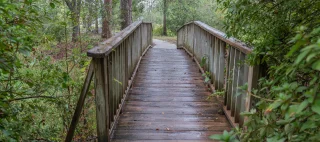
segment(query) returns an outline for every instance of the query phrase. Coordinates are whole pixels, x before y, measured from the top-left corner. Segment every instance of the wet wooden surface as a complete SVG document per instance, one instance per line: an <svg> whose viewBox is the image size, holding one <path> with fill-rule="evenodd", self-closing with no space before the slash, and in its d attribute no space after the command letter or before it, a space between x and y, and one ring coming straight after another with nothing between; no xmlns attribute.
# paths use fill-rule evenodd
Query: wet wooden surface
<svg viewBox="0 0 320 142"><path fill-rule="evenodd" d="M203 82L202 76L196 64L187 54L184 50L172 49L150 48L146 55L142 59L136 76L133 85L121 114L114 132L112 140L116 142L134 141L143 141L182 142L201 141L199 142L211 141L208 137L214 134L219 134L226 130L230 130L230 126L225 116L219 114L220 109L217 101L213 100L206 100L210 92Z"/></svg>

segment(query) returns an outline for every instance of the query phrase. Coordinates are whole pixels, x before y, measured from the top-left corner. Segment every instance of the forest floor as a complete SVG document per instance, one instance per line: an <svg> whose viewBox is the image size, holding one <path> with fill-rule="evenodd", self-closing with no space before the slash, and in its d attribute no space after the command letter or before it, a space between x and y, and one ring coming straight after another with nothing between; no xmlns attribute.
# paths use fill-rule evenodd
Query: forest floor
<svg viewBox="0 0 320 142"><path fill-rule="evenodd" d="M157 39L169 42L169 43L176 44L177 38L176 36L172 37L166 36L153 36L154 39Z"/></svg>

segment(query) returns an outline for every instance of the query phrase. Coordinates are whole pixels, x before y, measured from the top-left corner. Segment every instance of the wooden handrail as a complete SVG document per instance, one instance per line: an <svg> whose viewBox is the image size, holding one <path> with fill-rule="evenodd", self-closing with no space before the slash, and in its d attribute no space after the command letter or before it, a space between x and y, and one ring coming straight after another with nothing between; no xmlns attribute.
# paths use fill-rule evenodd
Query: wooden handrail
<svg viewBox="0 0 320 142"><path fill-rule="evenodd" d="M244 93L239 90L239 87L247 83L248 85L248 92L257 87L257 84L259 76L259 66L251 66L246 64L245 60L252 51L252 49L242 42L232 37L227 38L225 33L211 27L206 24L199 21L194 21L186 24L177 30L177 47L185 49L195 60L204 74L207 70L210 74L211 79L210 86L214 93L217 90L224 90L225 93L223 105L223 109L228 119L234 127L238 126L242 127L245 119L240 113L249 110L251 106L251 98L249 94ZM206 63L200 67L199 61L203 59L205 57ZM235 95L240 93L240 96Z"/></svg>
<svg viewBox="0 0 320 142"><path fill-rule="evenodd" d="M92 61L90 64L89 71L86 79L71 123L65 141L68 142L72 141L72 138L83 107L85 98L91 81L94 75L96 114L97 128L98 142L109 142L115 125L132 83L132 79L137 72L137 68L143 56L152 44L152 25L153 24L139 21L133 23L123 30L87 52L87 56L92 57Z"/></svg>
<svg viewBox="0 0 320 142"><path fill-rule="evenodd" d="M252 51L251 47L248 46L244 43L232 37L227 38L227 35L224 33L204 23L200 21L193 21L188 23L187 23L181 27L177 30L179 32L180 29L184 28L184 27L189 25L194 24L200 27L204 30L213 35L221 40L238 49L247 54L250 54Z"/></svg>
<svg viewBox="0 0 320 142"><path fill-rule="evenodd" d="M97 58L102 58L106 56L115 48L127 38L131 33L143 23L146 24L150 24L152 27L152 24L148 22L136 21L124 29L120 32L116 34L112 37L101 43L97 46L91 49L87 52L87 56Z"/></svg>

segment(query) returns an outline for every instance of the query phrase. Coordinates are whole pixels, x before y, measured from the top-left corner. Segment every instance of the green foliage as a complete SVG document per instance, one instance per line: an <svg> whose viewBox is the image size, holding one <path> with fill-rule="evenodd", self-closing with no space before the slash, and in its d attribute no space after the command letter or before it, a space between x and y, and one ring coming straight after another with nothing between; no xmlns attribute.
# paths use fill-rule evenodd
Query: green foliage
<svg viewBox="0 0 320 142"><path fill-rule="evenodd" d="M259 1L243 0L239 1L223 0L218 0L222 9L226 12L225 20L226 30L228 35L236 37L254 46L253 54L252 52L247 61L253 65L261 64L267 68L267 76L259 80L259 88L247 93L253 97L254 105L250 111L241 113L249 119L245 124L247 130L241 130L239 134L241 141L316 141L320 139L319 133L320 123L320 106L319 108L320 96L319 86L320 78L319 74L320 44L320 23L319 19L320 5L320 1L302 0Z"/></svg>
<svg viewBox="0 0 320 142"><path fill-rule="evenodd" d="M61 41L70 41L69 29L70 19L65 18L69 15L64 4L54 0L49 2L41 0L9 1L3 0L0 3L0 106L0 141L62 141L71 119L79 93L81 88L88 63L88 59L81 48L89 48L96 39L86 38L86 40L82 39L88 45L75 43L71 44L61 43ZM86 121L77 128L86 128L86 132L82 131L76 132L93 136L94 129L89 127L87 122L93 123L94 113L95 109L85 110L80 121ZM89 96L89 100L93 98Z"/></svg>
<svg viewBox="0 0 320 142"><path fill-rule="evenodd" d="M210 83L211 77L211 73L208 71L206 71L203 75L202 73L203 78L204 76L205 78L204 82L206 83Z"/></svg>
<svg viewBox="0 0 320 142"><path fill-rule="evenodd" d="M153 35L156 36L161 36L163 31L163 27L164 26L155 24L154 26L153 24ZM167 29L167 36L171 37L175 36L175 33L173 32L169 29Z"/></svg>
<svg viewBox="0 0 320 142"><path fill-rule="evenodd" d="M206 23L218 29L222 30L223 23L222 22L223 16L222 11L216 9L217 5L215 1L211 0L203 0L199 1L191 0L168 0L167 23L167 30L172 31L172 36L176 35L176 31L183 25L189 22L198 20ZM153 23L153 25L163 25L163 0L156 0L154 1L145 1L146 5L144 7L144 11L142 14L144 21L149 21ZM159 32L155 32L155 35L160 35L161 31L159 28Z"/></svg>
<svg viewBox="0 0 320 142"><path fill-rule="evenodd" d="M221 97L225 95L225 91L223 90L219 91L221 90L215 90L215 92L208 96L207 99L207 100L211 99L215 97Z"/></svg>
<svg viewBox="0 0 320 142"><path fill-rule="evenodd" d="M222 135L213 135L209 137L210 139L217 140L225 142L238 142L237 138L236 137L236 133L233 132L235 131L229 131L231 132L224 131Z"/></svg>
<svg viewBox="0 0 320 142"><path fill-rule="evenodd" d="M200 65L203 69L204 67L207 63L208 56L206 55L201 58L201 60Z"/></svg>

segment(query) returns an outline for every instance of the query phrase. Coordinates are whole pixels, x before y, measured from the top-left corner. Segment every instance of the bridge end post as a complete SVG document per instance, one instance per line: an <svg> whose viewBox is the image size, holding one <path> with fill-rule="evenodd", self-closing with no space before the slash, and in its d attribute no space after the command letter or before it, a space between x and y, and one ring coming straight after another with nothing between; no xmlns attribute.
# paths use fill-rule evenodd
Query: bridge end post
<svg viewBox="0 0 320 142"><path fill-rule="evenodd" d="M108 77L106 73L107 73L107 66L106 68L107 60L104 58L93 58L94 70L95 77L94 81L95 95L96 113L97 129L98 141L101 142L110 142L109 129L110 125L109 124L109 114L108 105L109 107L108 100L108 89L105 87L109 85L107 83Z"/></svg>

